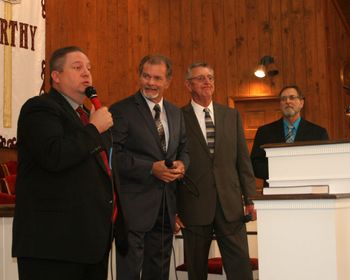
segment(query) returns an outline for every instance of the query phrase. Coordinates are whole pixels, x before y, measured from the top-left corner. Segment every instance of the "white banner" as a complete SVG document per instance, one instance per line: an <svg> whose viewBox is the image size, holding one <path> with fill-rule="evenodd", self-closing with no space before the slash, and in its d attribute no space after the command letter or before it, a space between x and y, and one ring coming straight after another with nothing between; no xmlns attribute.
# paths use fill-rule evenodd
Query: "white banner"
<svg viewBox="0 0 350 280"><path fill-rule="evenodd" d="M44 0L0 0L0 147L14 147L17 140L16 132L19 113L24 102L29 98L42 93L43 83L43 68L45 56L45 19Z"/></svg>

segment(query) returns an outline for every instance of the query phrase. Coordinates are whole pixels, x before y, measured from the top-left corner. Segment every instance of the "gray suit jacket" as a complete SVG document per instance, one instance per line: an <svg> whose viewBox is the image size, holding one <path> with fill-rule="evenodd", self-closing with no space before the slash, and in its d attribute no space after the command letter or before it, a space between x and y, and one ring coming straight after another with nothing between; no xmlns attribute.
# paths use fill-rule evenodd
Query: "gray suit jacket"
<svg viewBox="0 0 350 280"><path fill-rule="evenodd" d="M212 223L215 213L217 198L218 197L224 213L225 217L228 222L236 221L242 218L243 214L243 204L242 195L248 204L248 196L256 194L255 181L243 131L241 120L238 111L218 104L214 104L215 128L215 157L211 158L210 153L194 112L192 106L188 105L183 108L183 112L185 121L188 143L188 148L191 161L184 180L184 185L178 189L178 209L180 217L186 225L204 225Z"/></svg>
<svg viewBox="0 0 350 280"><path fill-rule="evenodd" d="M176 205L176 194L177 182L165 183L161 181L151 174L153 162L166 159L183 161L186 167L189 161L186 145L186 138L184 120L180 109L164 100L164 106L167 116L169 131L169 141L166 156L162 151L159 136L157 132L154 120L147 104L140 92L137 93L111 106L110 110L115 120L115 125L113 129L114 147L118 164L120 180L119 198L122 206L129 229L136 231L147 231L151 229L155 223L162 200L163 190L165 189L167 208L170 218L173 227L175 223Z"/></svg>

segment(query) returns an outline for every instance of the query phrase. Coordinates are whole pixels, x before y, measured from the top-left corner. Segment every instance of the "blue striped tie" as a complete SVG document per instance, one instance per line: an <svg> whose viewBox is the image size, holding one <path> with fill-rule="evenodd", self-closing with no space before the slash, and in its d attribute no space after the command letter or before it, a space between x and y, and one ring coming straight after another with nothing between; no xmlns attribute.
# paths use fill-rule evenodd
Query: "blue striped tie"
<svg viewBox="0 0 350 280"><path fill-rule="evenodd" d="M213 123L212 119L209 113L209 109L207 108L203 109L203 110L205 113L205 122L206 128L207 144L211 155L215 154L214 153L215 143L215 127Z"/></svg>
<svg viewBox="0 0 350 280"><path fill-rule="evenodd" d="M294 141L294 136L295 138L294 131L295 130L293 125L288 125L288 132L286 136L285 137L285 142L288 143L293 143Z"/></svg>

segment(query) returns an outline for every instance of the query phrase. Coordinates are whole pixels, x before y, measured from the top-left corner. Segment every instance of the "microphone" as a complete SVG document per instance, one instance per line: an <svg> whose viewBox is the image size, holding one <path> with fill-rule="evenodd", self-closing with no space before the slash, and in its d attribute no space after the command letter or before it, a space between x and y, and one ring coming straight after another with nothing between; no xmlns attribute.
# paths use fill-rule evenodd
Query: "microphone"
<svg viewBox="0 0 350 280"><path fill-rule="evenodd" d="M243 216L243 221L244 223L248 223L248 222L252 221L252 217L253 219L252 214L248 214Z"/></svg>
<svg viewBox="0 0 350 280"><path fill-rule="evenodd" d="M169 159L165 159L164 163L167 168L172 168L173 166L173 161Z"/></svg>
<svg viewBox="0 0 350 280"><path fill-rule="evenodd" d="M93 86L88 86L85 90L85 94L90 100L94 106L96 110L97 110L102 107L102 106L99 100L97 95L96 90Z"/></svg>

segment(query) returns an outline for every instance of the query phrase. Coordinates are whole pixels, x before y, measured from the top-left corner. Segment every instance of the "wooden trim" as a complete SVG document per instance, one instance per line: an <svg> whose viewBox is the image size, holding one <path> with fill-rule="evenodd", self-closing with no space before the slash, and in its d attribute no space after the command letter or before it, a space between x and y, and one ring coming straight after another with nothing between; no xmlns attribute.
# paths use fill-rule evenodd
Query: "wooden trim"
<svg viewBox="0 0 350 280"><path fill-rule="evenodd" d="M279 96L251 96L247 97L243 96L238 96L236 97L230 96L227 98L232 99L233 99L234 102L243 102L248 101L246 102L253 101L260 101L275 100L279 100Z"/></svg>
<svg viewBox="0 0 350 280"><path fill-rule="evenodd" d="M344 13L343 13L341 8L340 7L339 2L336 0L332 0L333 6L334 4L335 10L336 10L348 33L350 36L350 27L348 22L346 18L345 17Z"/></svg>
<svg viewBox="0 0 350 280"><path fill-rule="evenodd" d="M11 205L0 205L0 217L13 217L14 215L14 211L15 205L13 204L9 204Z"/></svg>
<svg viewBox="0 0 350 280"><path fill-rule="evenodd" d="M0 163L6 162L12 160L17 160L17 150L16 148L0 147L0 159L1 159Z"/></svg>
<svg viewBox="0 0 350 280"><path fill-rule="evenodd" d="M279 96L229 96L227 99L227 103L230 108L234 108L235 107L235 103L252 102L258 102L273 101L277 101L279 100Z"/></svg>
<svg viewBox="0 0 350 280"><path fill-rule="evenodd" d="M346 193L348 194L291 194L285 195L287 194L279 195L261 195L253 196L249 197L249 199L254 200L300 200L321 199L345 199L350 198L350 193Z"/></svg>
<svg viewBox="0 0 350 280"><path fill-rule="evenodd" d="M310 141L303 141L291 143L287 144L288 143L283 143L267 144L260 146L263 148L278 148L283 147L302 146L320 145L337 144L343 144L350 143L350 140L348 139L346 140L328 140Z"/></svg>

